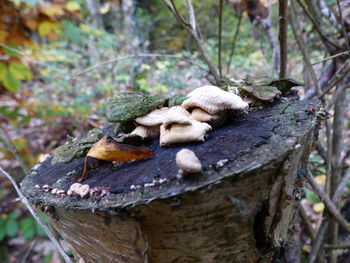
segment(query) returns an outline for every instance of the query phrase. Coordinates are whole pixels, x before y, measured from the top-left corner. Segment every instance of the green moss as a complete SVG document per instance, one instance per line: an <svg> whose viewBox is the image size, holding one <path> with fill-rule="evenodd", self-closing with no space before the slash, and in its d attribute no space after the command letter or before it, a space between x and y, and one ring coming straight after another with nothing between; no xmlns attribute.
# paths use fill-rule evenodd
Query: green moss
<svg viewBox="0 0 350 263"><path fill-rule="evenodd" d="M52 162L53 166L55 164L69 162L76 158L82 157L86 155L86 154L96 141L97 142L101 137L102 139L102 131L99 129L91 129L86 136L76 138L67 140L67 143L57 148L54 152Z"/></svg>
<svg viewBox="0 0 350 263"><path fill-rule="evenodd" d="M159 96L146 96L141 94L135 93L122 93L115 96L107 102L106 107L106 113L108 121L113 122L127 122L133 120L138 117L142 116L157 108L162 107L165 103L165 99Z"/></svg>
<svg viewBox="0 0 350 263"><path fill-rule="evenodd" d="M168 107L172 107L175 106L180 105L182 104L184 100L186 100L187 97L179 95L175 95L175 96L168 98L167 103Z"/></svg>

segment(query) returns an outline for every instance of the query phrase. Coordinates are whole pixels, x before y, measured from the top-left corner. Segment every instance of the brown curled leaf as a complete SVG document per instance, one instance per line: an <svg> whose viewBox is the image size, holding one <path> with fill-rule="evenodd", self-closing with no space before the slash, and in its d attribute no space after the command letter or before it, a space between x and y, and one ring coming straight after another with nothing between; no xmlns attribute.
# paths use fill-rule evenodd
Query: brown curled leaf
<svg viewBox="0 0 350 263"><path fill-rule="evenodd" d="M82 176L79 180L79 182L83 181L85 178L87 170L87 158L91 157L95 158L99 160L109 161L122 162L144 158L146 158L154 156L154 153L150 150L144 147L139 147L131 145L118 143L110 137L105 136L93 145L87 154L85 158L84 164L84 168Z"/></svg>

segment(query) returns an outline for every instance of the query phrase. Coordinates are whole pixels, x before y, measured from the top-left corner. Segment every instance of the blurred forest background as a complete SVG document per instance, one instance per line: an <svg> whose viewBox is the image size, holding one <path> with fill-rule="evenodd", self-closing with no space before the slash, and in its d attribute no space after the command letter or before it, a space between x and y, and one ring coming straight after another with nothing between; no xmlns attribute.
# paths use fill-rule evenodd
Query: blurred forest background
<svg viewBox="0 0 350 263"><path fill-rule="evenodd" d="M266 75L278 78L281 58L278 35L279 29L279 5L277 0L195 0L191 1L147 0L0 0L0 122L1 126L0 155L0 165L19 182L27 169L65 142L68 136L78 136L86 133L89 129L102 126L105 122L103 104L119 91L136 91L153 94L168 95L185 94L192 89L208 83L220 83L213 73L211 66L220 72L220 78L231 77L242 80L248 74L255 76ZM291 0L289 5L288 47L284 52L288 55L287 76L305 83L298 91L301 99L320 98L328 113L320 134L318 143L310 158L310 166L314 179L325 195L332 197L340 182L347 186L332 202L350 221L350 167L350 120L349 72L350 0ZM61 262L54 247L18 199L9 181L4 177L0 177L0 262ZM350 262L346 256L350 249L349 233L338 225L325 211L325 204L307 183L300 205L300 223L295 234L302 262L313 262L318 255L318 263L326 258L331 262ZM196 33L202 46L198 49L198 40L193 34L193 22L188 13L192 6L194 11L196 23ZM7 138L11 141L23 158L19 163ZM186 20L191 22L190 29L186 28Z"/></svg>

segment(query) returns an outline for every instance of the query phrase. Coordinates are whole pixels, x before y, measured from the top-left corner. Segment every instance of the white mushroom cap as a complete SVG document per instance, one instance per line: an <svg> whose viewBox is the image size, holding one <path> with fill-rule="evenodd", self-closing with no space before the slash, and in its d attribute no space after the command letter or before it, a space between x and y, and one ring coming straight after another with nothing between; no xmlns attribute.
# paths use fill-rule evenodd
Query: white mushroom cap
<svg viewBox="0 0 350 263"><path fill-rule="evenodd" d="M154 126L161 125L169 109L168 107L163 107L159 109L156 109L145 115L141 117L135 119L135 122L138 124L145 126Z"/></svg>
<svg viewBox="0 0 350 263"><path fill-rule="evenodd" d="M220 114L210 114L204 110L200 108L195 108L191 113L191 119L201 122L209 122L218 120L221 117Z"/></svg>
<svg viewBox="0 0 350 263"><path fill-rule="evenodd" d="M170 126L167 130L162 124L160 130L160 146L165 146L170 145L176 143L190 142L197 141L204 141L205 133L212 129L209 124L196 121L192 120L190 124L186 125L178 124L174 124Z"/></svg>
<svg viewBox="0 0 350 263"><path fill-rule="evenodd" d="M225 91L216 86L212 86L208 85L209 86L203 86L198 88L191 92L187 95L188 99L185 100L182 104L183 107L187 109L196 107L201 108L211 114L215 114L220 111L229 109L236 110L245 110L249 107L247 103L243 101L241 97L230 92Z"/></svg>
<svg viewBox="0 0 350 263"><path fill-rule="evenodd" d="M176 155L176 163L178 167L186 173L196 173L201 172L202 168L202 166L198 158L197 157L194 152L188 149L181 149Z"/></svg>
<svg viewBox="0 0 350 263"><path fill-rule="evenodd" d="M155 126L147 126L139 125L141 126L137 126L131 133L132 134L134 134L138 135L143 138L154 138L159 136L160 132L160 127L159 125Z"/></svg>
<svg viewBox="0 0 350 263"><path fill-rule="evenodd" d="M175 123L180 124L189 124L191 123L190 114L188 111L181 106L174 106L170 108L164 116L163 124L166 129L168 128L168 126Z"/></svg>

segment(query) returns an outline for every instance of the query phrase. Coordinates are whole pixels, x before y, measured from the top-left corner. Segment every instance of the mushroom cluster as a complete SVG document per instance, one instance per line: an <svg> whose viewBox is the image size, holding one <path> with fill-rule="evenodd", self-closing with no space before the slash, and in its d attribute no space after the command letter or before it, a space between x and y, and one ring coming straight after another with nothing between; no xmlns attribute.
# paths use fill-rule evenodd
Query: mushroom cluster
<svg viewBox="0 0 350 263"><path fill-rule="evenodd" d="M138 118L134 119L134 123L138 126L130 133L141 136L143 138L149 138L160 137L160 146L168 146L175 143L179 143L199 141L204 141L207 133L218 121L222 120L228 111L236 110L237 111L244 111L248 109L248 104L242 100L239 96L221 89L215 86L204 86L196 89L187 95L187 99L183 101L182 106L163 107L152 111Z"/></svg>

